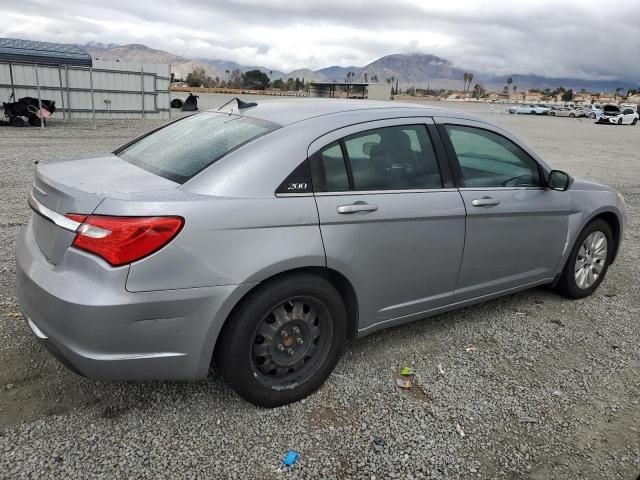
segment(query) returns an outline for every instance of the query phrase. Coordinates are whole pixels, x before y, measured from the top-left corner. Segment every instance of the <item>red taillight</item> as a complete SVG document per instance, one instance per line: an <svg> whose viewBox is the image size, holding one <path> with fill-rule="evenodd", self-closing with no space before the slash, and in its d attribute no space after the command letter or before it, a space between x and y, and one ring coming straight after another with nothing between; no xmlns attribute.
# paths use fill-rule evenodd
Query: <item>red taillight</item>
<svg viewBox="0 0 640 480"><path fill-rule="evenodd" d="M184 225L184 220L180 217L124 217L92 215L70 214L66 216L82 224L76 231L76 236L72 244L76 248L95 254L103 258L113 266L121 266L141 259L155 252L167 244L177 235Z"/></svg>

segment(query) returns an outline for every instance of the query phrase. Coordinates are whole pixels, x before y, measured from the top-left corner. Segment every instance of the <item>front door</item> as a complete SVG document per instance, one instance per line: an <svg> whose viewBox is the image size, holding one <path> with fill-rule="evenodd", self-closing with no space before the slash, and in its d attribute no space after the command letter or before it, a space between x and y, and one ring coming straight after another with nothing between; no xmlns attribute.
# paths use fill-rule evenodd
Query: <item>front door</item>
<svg viewBox="0 0 640 480"><path fill-rule="evenodd" d="M363 330L399 319L406 320L451 301L464 246L465 209L458 191L450 184L445 188L431 138L425 124L432 120L412 118L374 122L344 129L319 139L310 147L312 175L328 267L337 270L347 276L356 290L359 312L359 329Z"/></svg>
<svg viewBox="0 0 640 480"><path fill-rule="evenodd" d="M468 124L446 124L442 130L455 162L454 166L467 212L465 248L455 294L463 300L552 279L565 247L568 227L569 199L568 193L545 189L543 179L544 171L534 158L514 142L487 126Z"/></svg>

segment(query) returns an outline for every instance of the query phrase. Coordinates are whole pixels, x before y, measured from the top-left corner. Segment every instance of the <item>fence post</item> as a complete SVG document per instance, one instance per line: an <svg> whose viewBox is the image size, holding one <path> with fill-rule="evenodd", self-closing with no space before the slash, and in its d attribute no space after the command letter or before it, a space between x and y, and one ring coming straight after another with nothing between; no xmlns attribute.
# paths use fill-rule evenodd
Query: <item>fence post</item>
<svg viewBox="0 0 640 480"><path fill-rule="evenodd" d="M40 127L42 131L44 128L44 119L40 116L42 111L42 107L41 94L39 79L38 68L38 64L34 64L37 88L38 100L39 109L38 113L38 117L40 120Z"/></svg>
<svg viewBox="0 0 640 480"><path fill-rule="evenodd" d="M145 69L141 68L141 99L142 105L141 103L142 109L142 118L145 119L145 101L144 97L145 97L144 76L144 70Z"/></svg>
<svg viewBox="0 0 640 480"><path fill-rule="evenodd" d="M95 108L94 92L93 77L93 69L91 66L89 69L90 78L91 100L92 113L93 129L97 128L96 127Z"/></svg>
<svg viewBox="0 0 640 480"><path fill-rule="evenodd" d="M65 65L65 80L66 90L67 102L68 116L70 120L72 118L71 105L70 99L69 84L69 76L68 67L69 66Z"/></svg>
<svg viewBox="0 0 640 480"><path fill-rule="evenodd" d="M60 91L62 107L63 118L66 123L67 118L65 111L65 105L64 94L62 78L62 74L61 70L60 65L58 65L59 83L60 87Z"/></svg>
<svg viewBox="0 0 640 480"><path fill-rule="evenodd" d="M171 108L172 110L171 103L171 64L169 64L169 68L168 69L169 73L169 77L168 94L168 100L169 104L168 115L169 120L171 120L172 115Z"/></svg>

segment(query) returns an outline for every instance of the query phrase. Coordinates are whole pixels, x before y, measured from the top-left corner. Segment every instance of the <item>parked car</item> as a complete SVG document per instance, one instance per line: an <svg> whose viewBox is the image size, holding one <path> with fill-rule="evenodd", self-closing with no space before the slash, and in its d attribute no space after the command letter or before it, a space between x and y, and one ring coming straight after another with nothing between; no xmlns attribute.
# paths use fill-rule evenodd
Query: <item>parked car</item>
<svg viewBox="0 0 640 480"><path fill-rule="evenodd" d="M223 377L241 396L254 404L271 407L302 399L326 381L344 349L346 339L545 284L570 298L585 298L597 289L618 252L626 220L623 198L608 186L575 179L552 167L512 134L485 120L463 112L408 104L343 100L299 99L236 104L179 119L104 155L38 163L29 204L34 213L16 241L16 279L20 307L32 331L62 362L88 377L119 380L196 379L207 377L213 359Z"/></svg>
<svg viewBox="0 0 640 480"><path fill-rule="evenodd" d="M636 125L639 118L637 111L630 107L626 107L622 109L616 105L605 105L603 108L603 112L597 119L596 123L605 124L614 124L618 125L627 124Z"/></svg>
<svg viewBox="0 0 640 480"><path fill-rule="evenodd" d="M185 102L186 98L186 97L173 94L171 94L171 99L170 104L172 108L182 108Z"/></svg>
<svg viewBox="0 0 640 480"><path fill-rule="evenodd" d="M576 109L569 107L558 107L548 112L548 116L569 117L574 118L584 116L584 111Z"/></svg>
<svg viewBox="0 0 640 480"><path fill-rule="evenodd" d="M509 107L508 111L512 114L547 114L551 109L548 107L544 107L531 104L526 105L518 105Z"/></svg>
<svg viewBox="0 0 640 480"><path fill-rule="evenodd" d="M584 107L584 111L585 115L586 116L592 119L595 119L599 117L602 113L602 109L600 105L596 104L591 104L593 105L588 105Z"/></svg>

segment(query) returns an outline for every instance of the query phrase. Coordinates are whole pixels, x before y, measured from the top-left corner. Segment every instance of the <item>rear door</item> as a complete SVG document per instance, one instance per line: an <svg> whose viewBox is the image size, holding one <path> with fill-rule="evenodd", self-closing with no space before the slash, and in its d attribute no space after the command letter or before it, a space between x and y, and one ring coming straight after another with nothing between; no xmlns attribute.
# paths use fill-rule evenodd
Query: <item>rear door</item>
<svg viewBox="0 0 640 480"><path fill-rule="evenodd" d="M309 153L314 187L328 267L344 273L356 288L361 331L378 323L419 314L447 303L451 300L463 251L465 211L461 197L453 185L448 168L439 164L435 150L443 150L432 120L424 118L407 118L366 123L335 131L316 140L309 148Z"/></svg>
<svg viewBox="0 0 640 480"><path fill-rule="evenodd" d="M569 193L545 189L543 179L544 171L537 161L503 132L484 123L460 120L443 119L439 128L452 162L452 168L467 210L465 249L455 294L463 300L552 279L564 249L568 231Z"/></svg>

